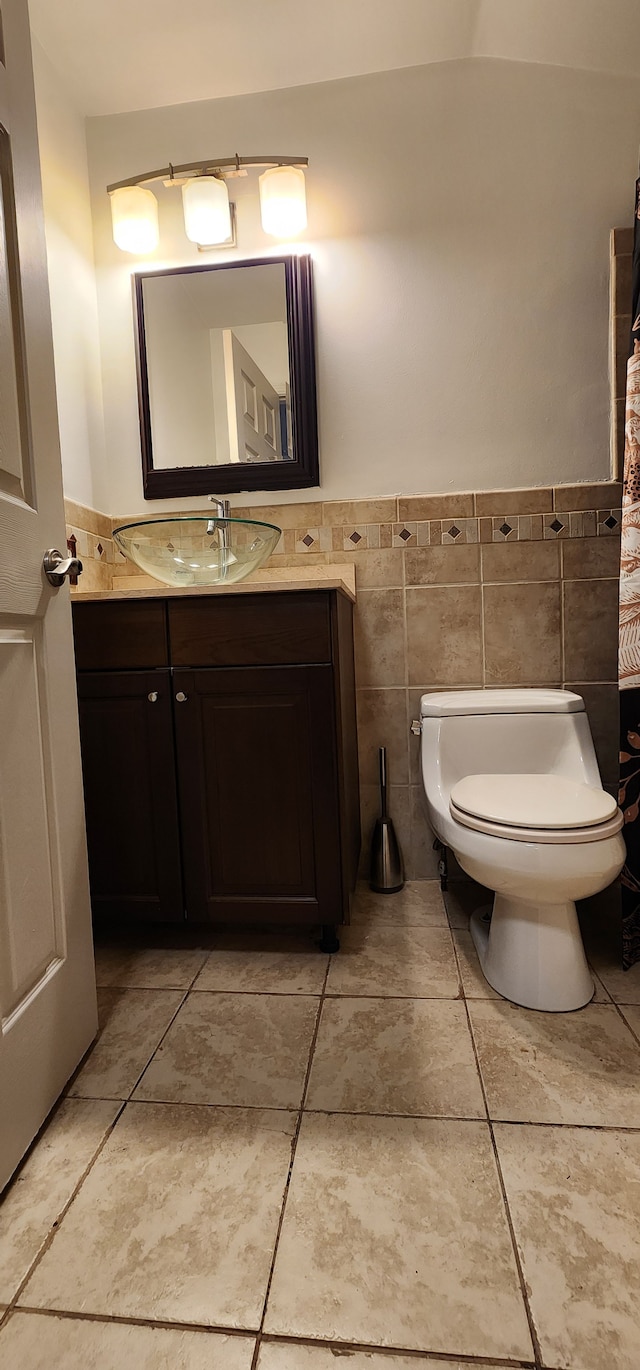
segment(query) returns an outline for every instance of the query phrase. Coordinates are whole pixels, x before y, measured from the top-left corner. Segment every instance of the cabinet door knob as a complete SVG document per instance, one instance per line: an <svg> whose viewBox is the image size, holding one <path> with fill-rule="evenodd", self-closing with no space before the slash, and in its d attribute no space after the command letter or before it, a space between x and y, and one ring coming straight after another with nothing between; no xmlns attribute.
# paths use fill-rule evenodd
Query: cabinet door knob
<svg viewBox="0 0 640 1370"><path fill-rule="evenodd" d="M181 703L187 701L187 695L182 691L178 691L175 697L177 701Z"/></svg>
<svg viewBox="0 0 640 1370"><path fill-rule="evenodd" d="M148 698L149 702L153 703L157 702L159 696L157 691L153 691L148 694Z"/></svg>

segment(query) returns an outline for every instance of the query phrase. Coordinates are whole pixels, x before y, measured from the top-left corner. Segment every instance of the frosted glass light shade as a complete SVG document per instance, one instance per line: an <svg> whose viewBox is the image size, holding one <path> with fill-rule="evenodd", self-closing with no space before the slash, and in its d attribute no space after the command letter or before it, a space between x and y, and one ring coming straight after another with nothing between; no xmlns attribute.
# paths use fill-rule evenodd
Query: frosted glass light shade
<svg viewBox="0 0 640 1370"><path fill-rule="evenodd" d="M159 239L158 214L158 204L156 198L151 191L141 186L133 186L116 189L110 194L114 242L118 247L125 251L139 255L149 253L157 247Z"/></svg>
<svg viewBox="0 0 640 1370"><path fill-rule="evenodd" d="M259 178L259 185L262 225L265 232L273 236L287 238L295 235L304 229L307 225L306 197L304 172L299 167L279 166L268 169Z"/></svg>
<svg viewBox="0 0 640 1370"><path fill-rule="evenodd" d="M183 208L186 234L190 241L205 246L223 243L231 237L232 231L228 191L224 180L211 176L203 176L190 179L182 186Z"/></svg>

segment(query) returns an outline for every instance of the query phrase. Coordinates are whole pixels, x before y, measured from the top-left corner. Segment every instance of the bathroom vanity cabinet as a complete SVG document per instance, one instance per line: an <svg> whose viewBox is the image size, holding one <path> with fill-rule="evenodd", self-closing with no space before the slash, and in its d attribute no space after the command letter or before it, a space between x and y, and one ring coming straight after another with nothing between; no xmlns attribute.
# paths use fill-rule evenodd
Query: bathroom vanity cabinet
<svg viewBox="0 0 640 1370"><path fill-rule="evenodd" d="M92 902L95 916L103 921L192 923L322 925L325 944L330 944L334 925L348 920L350 896L355 883L360 845L353 648L352 601L342 589L323 589L74 601L73 611Z"/></svg>

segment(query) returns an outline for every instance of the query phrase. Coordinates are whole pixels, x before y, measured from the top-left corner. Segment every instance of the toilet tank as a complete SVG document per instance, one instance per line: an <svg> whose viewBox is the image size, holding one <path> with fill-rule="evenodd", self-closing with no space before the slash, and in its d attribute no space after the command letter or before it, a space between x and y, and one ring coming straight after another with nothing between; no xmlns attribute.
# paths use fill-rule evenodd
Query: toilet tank
<svg viewBox="0 0 640 1370"><path fill-rule="evenodd" d="M470 774L556 774L598 787L601 783L589 725L582 698L567 691L524 690L450 692L423 696L421 703L422 727L421 755L423 776L428 791L434 784L447 795L454 783Z"/></svg>

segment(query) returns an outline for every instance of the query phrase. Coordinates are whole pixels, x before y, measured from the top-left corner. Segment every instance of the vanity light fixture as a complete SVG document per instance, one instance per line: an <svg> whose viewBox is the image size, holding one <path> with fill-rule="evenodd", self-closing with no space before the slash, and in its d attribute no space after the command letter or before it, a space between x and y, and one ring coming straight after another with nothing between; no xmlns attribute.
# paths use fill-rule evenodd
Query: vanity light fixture
<svg viewBox="0 0 640 1370"><path fill-rule="evenodd" d="M191 241L200 245L217 245L229 240L232 234L231 212L227 185L223 179L215 176L203 175L186 180L182 187L183 210L186 236Z"/></svg>
<svg viewBox="0 0 640 1370"><path fill-rule="evenodd" d="M276 237L293 237L307 227L307 217L304 173L300 167L279 165L266 170L259 178L259 184L262 226L265 232Z"/></svg>
<svg viewBox="0 0 640 1370"><path fill-rule="evenodd" d="M237 153L234 157L161 168L108 186L111 205L114 241L123 250L140 256L153 251L159 240L157 199L146 187L150 182L162 181L166 187L181 186L186 236L202 248L226 245L234 242L233 210L226 183L228 179L249 174L247 170L259 167L267 168L259 178L259 187L262 225L265 232L279 238L289 238L302 231L307 223L304 169L309 159L300 157L239 157Z"/></svg>
<svg viewBox="0 0 640 1370"><path fill-rule="evenodd" d="M132 185L118 188L111 197L112 220L114 241L122 250L140 255L153 251L159 242L158 214L158 202L152 192L139 185Z"/></svg>

